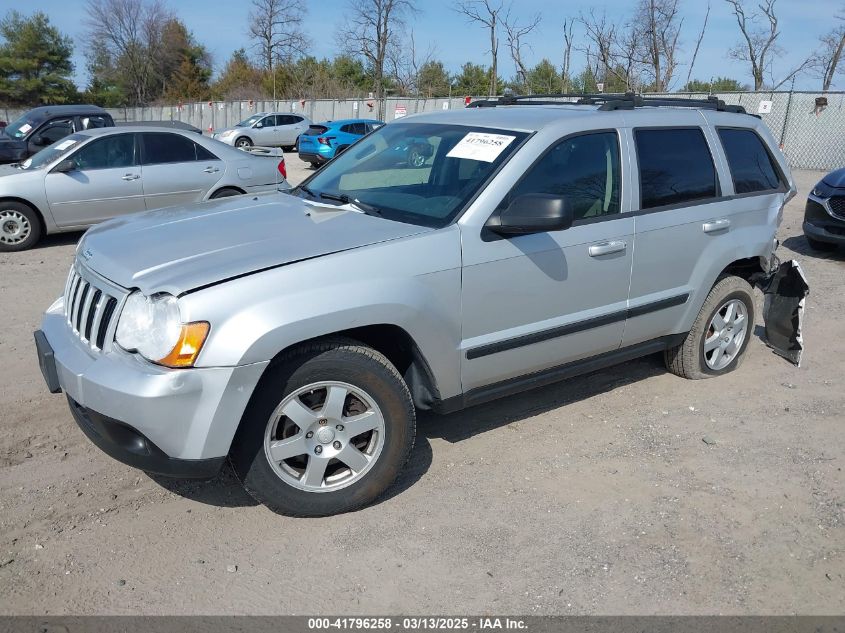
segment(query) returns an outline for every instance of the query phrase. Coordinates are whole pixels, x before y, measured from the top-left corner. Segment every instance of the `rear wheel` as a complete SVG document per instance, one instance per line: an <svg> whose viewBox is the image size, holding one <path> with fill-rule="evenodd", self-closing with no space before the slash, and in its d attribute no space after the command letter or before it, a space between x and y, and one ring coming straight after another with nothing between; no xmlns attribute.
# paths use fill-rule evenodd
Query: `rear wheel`
<svg viewBox="0 0 845 633"><path fill-rule="evenodd" d="M835 250L837 247L837 245L833 243L825 242L820 241L805 235L805 237L810 247L815 250L827 252Z"/></svg>
<svg viewBox="0 0 845 633"><path fill-rule="evenodd" d="M310 162L310 166L314 169L316 169L320 166L318 162Z"/></svg>
<svg viewBox="0 0 845 633"><path fill-rule="evenodd" d="M754 323L754 303L752 287L743 279L735 276L726 276L719 280L711 290L693 326L682 344L665 351L665 360L668 371L689 379L703 379L731 372L739 366L750 339Z"/></svg>
<svg viewBox="0 0 845 633"><path fill-rule="evenodd" d="M417 147L412 147L408 155L408 166L416 168L422 167L425 163L426 157L422 153Z"/></svg>
<svg viewBox="0 0 845 633"><path fill-rule="evenodd" d="M40 219L36 211L22 203L11 201L0 201L0 252L20 251L29 249L39 241L42 231Z"/></svg>
<svg viewBox="0 0 845 633"><path fill-rule="evenodd" d="M247 137L240 137L235 141L235 146L240 149L251 147L253 146L252 140Z"/></svg>
<svg viewBox="0 0 845 633"><path fill-rule="evenodd" d="M336 339L297 348L262 380L245 414L230 455L236 473L249 494L275 512L295 516L324 516L353 510L370 503L381 495L397 477L409 455L415 436L415 414L409 391L395 367L380 353L348 339Z"/></svg>
<svg viewBox="0 0 845 633"><path fill-rule="evenodd" d="M210 196L210 199L216 199L235 196L242 195L242 192L232 188L222 188Z"/></svg>

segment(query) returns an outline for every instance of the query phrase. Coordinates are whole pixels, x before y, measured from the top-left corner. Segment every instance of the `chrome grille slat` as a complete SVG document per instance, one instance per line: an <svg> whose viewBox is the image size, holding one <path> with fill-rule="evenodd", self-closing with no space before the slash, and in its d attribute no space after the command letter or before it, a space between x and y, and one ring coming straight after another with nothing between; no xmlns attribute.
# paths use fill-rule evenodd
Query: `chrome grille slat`
<svg viewBox="0 0 845 633"><path fill-rule="evenodd" d="M830 209L835 216L842 219L845 219L845 196L835 196L830 198L828 202Z"/></svg>
<svg viewBox="0 0 845 633"><path fill-rule="evenodd" d="M71 269L66 283L64 296L65 314L69 328L73 331L88 348L94 352L108 351L116 329L116 320L123 301L128 294L125 290L87 270L79 262L75 262Z"/></svg>

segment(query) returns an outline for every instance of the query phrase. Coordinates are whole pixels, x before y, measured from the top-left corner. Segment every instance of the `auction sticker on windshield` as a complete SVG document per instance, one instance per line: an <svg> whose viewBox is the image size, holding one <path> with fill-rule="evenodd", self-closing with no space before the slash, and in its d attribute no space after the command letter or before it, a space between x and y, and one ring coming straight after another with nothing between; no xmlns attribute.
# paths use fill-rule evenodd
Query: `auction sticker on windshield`
<svg viewBox="0 0 845 633"><path fill-rule="evenodd" d="M474 132L470 132L448 152L447 157L489 162L494 162L499 155L516 137L507 135Z"/></svg>
<svg viewBox="0 0 845 633"><path fill-rule="evenodd" d="M68 148L75 144L77 141L74 139L69 139L64 141L63 141L57 145L56 145L55 149L59 150L63 150Z"/></svg>

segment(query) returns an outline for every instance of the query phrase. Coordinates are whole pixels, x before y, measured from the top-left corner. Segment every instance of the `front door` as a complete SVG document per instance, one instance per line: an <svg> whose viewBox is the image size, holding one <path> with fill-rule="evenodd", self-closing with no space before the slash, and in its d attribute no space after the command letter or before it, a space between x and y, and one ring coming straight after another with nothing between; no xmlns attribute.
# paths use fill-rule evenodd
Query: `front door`
<svg viewBox="0 0 845 633"><path fill-rule="evenodd" d="M112 134L95 140L84 145L68 157L75 162L76 169L65 173L51 172L45 176L45 188L51 211L57 225L61 227L84 226L117 216L145 210L142 186L142 172L137 160L135 133Z"/></svg>
<svg viewBox="0 0 845 633"><path fill-rule="evenodd" d="M597 132L568 137L554 144L529 170L500 204L497 213L518 196L534 193L554 194L567 198L575 211L574 225L566 230L503 238L493 235L463 233L463 284L462 383L465 391L618 349L623 335L633 250L634 218L622 213L620 144L617 132Z"/></svg>

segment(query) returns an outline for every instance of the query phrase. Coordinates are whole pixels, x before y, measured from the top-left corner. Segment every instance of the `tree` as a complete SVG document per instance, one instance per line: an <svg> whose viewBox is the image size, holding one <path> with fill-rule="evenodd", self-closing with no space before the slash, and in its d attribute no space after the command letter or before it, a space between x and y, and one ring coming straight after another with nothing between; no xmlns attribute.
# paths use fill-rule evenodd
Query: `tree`
<svg viewBox="0 0 845 633"><path fill-rule="evenodd" d="M471 96L478 96L488 94L488 91L493 82L491 78L492 71L484 66L468 62L463 65L459 74L455 76L454 83L456 93ZM494 79L497 84L503 81L499 78Z"/></svg>
<svg viewBox="0 0 845 633"><path fill-rule="evenodd" d="M162 86L164 97L171 101L186 100L190 101L203 100L209 96L209 80L212 74L211 57L205 47L199 44L181 21L172 18L164 27L162 35L160 66L158 73Z"/></svg>
<svg viewBox="0 0 845 633"><path fill-rule="evenodd" d="M442 62L438 61L428 61L420 67L418 79L418 88L421 96L428 98L448 96L450 93L450 87L451 79Z"/></svg>
<svg viewBox="0 0 845 633"><path fill-rule="evenodd" d="M731 6L743 39L728 53L732 58L749 63L754 84L754 91L764 88L765 74L771 71L773 58L781 55L782 51L777 45L777 40L780 34L779 23L775 10L776 0L763 0L758 8L760 13L746 14L743 0L724 0ZM772 77L771 88L776 89L794 77L813 62L809 57L793 69L777 83ZM765 22L765 27L759 28L754 25L759 20Z"/></svg>
<svg viewBox="0 0 845 633"><path fill-rule="evenodd" d="M160 95L162 91L161 71L162 41L165 26L174 18L159 0L88 0L85 11L89 45L88 52L89 68L104 74L92 75L92 80L120 87L129 105L144 105Z"/></svg>
<svg viewBox="0 0 845 633"><path fill-rule="evenodd" d="M502 21L505 30L508 47L517 72L518 83L523 84L527 84L527 70L523 58L523 47L527 46L524 40L539 24L541 19L541 14L535 14L532 19L524 24L520 24L517 19L511 16L509 9Z"/></svg>
<svg viewBox="0 0 845 633"><path fill-rule="evenodd" d="M678 63L677 54L679 37L683 21L679 14L679 0L639 0L629 30L630 35L636 54L636 58L645 68L647 77L651 77L651 88L656 92L663 92L669 89Z"/></svg>
<svg viewBox="0 0 845 633"><path fill-rule="evenodd" d="M489 75L490 81L487 94L492 96L497 94L498 72L498 26L504 6L502 1L488 0L460 0L457 5L456 10L468 18L469 22L477 22L489 30L491 62L491 67Z"/></svg>
<svg viewBox="0 0 845 633"><path fill-rule="evenodd" d="M527 85L532 93L554 93L563 91L561 77L557 69L551 61L547 59L543 59L534 67L527 71L526 80Z"/></svg>
<svg viewBox="0 0 845 633"><path fill-rule="evenodd" d="M573 89L571 73L571 55L573 44L573 20L569 19L564 21L563 27L564 49L562 73L562 88L563 92L569 92Z"/></svg>
<svg viewBox="0 0 845 633"><path fill-rule="evenodd" d="M255 99L263 95L261 87L261 71L250 62L245 49L241 48L235 51L227 62L219 76L212 86L212 94L213 98L224 100Z"/></svg>
<svg viewBox="0 0 845 633"><path fill-rule="evenodd" d="M380 99L384 96L385 68L389 49L398 45L398 38L402 37L402 30L408 16L416 11L414 4L411 0L349 0L347 19L347 29L343 34L343 47L347 53L356 56L362 56L371 69L372 83L376 99Z"/></svg>
<svg viewBox="0 0 845 633"><path fill-rule="evenodd" d="M821 45L812 62L812 66L822 79L822 90L826 91L830 89L836 75L839 71L839 67L845 47L845 24L839 24L826 34L820 38ZM839 22L845 22L845 17L838 15Z"/></svg>
<svg viewBox="0 0 845 633"><path fill-rule="evenodd" d="M249 25L248 34L254 41L261 67L269 73L279 61L287 62L296 56L305 54L308 42L302 28L303 19L306 13L306 5L300 0L252 0L252 10L249 14Z"/></svg>
<svg viewBox="0 0 845 633"><path fill-rule="evenodd" d="M689 83L691 78L694 67L706 30L711 9L710 3L708 1L707 8L703 22L702 28L697 39L695 48L688 68L687 83Z"/></svg>
<svg viewBox="0 0 845 633"><path fill-rule="evenodd" d="M26 105L62 103L76 99L77 88L70 78L73 71L71 59L73 47L71 39L52 26L47 15L40 11L27 18L16 11L11 11L0 23L0 101L9 105Z"/></svg>
<svg viewBox="0 0 845 633"><path fill-rule="evenodd" d="M696 80L688 81L682 89L682 92L704 92L709 93L732 92L736 92L748 90L748 86L744 85L736 79L725 77L718 77L708 81Z"/></svg>

